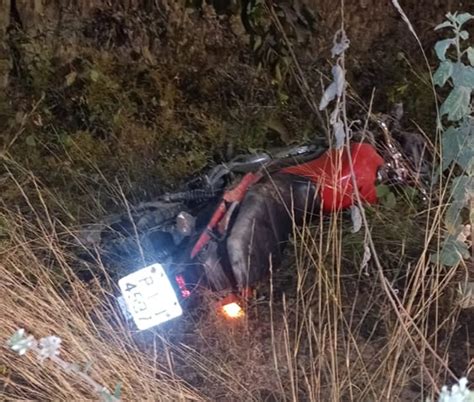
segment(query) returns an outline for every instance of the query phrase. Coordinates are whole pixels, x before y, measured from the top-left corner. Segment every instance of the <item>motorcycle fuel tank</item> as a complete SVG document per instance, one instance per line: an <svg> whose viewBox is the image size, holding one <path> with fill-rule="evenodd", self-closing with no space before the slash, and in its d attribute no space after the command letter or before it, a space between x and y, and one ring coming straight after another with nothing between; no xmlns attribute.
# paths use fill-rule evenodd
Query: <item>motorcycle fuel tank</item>
<svg viewBox="0 0 474 402"><path fill-rule="evenodd" d="M374 204L377 200L376 189L377 170L385 163L383 159L371 144L363 143L357 143L350 146L350 154L346 149L340 150L332 149L327 151L320 157L312 161L282 169L281 172L305 177L312 181L319 189L323 212L331 212L350 207L354 201L354 190L352 176L351 161L358 190L363 201Z"/></svg>

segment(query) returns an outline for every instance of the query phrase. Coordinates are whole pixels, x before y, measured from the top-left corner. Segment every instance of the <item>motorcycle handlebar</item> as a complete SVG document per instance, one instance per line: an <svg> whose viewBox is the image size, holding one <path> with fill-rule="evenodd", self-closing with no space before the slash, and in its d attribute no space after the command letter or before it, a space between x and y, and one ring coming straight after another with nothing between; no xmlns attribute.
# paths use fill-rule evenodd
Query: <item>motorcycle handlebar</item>
<svg viewBox="0 0 474 402"><path fill-rule="evenodd" d="M232 159L230 162L221 164L213 168L210 173L206 176L207 182L210 188L214 188L219 181L225 176L231 173L241 173L243 174L267 167L275 167L284 166L290 164L301 163L318 157L325 149L319 148L315 145L302 145L304 146L289 147L268 152L264 152L251 155L240 155Z"/></svg>

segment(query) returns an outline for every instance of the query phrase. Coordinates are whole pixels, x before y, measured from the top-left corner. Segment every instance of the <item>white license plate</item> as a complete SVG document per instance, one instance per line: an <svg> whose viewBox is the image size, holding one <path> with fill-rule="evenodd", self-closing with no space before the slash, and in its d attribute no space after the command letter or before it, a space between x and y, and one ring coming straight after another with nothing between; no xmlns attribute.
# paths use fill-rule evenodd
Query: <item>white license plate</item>
<svg viewBox="0 0 474 402"><path fill-rule="evenodd" d="M144 330L160 324L182 315L182 309L180 305L175 292L163 268L160 264L156 263L132 273L127 276L120 279L118 283L128 310L132 317L134 322L139 330Z"/></svg>

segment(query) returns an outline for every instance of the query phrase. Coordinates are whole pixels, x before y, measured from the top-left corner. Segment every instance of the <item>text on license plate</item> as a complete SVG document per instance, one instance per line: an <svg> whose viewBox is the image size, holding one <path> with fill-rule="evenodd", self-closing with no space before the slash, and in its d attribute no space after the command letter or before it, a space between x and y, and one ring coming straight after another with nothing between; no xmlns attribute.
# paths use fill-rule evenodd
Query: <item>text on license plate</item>
<svg viewBox="0 0 474 402"><path fill-rule="evenodd" d="M118 283L126 305L138 329L143 330L147 329L182 315L182 309L180 305L175 292L161 264L156 263L130 274L120 279Z"/></svg>

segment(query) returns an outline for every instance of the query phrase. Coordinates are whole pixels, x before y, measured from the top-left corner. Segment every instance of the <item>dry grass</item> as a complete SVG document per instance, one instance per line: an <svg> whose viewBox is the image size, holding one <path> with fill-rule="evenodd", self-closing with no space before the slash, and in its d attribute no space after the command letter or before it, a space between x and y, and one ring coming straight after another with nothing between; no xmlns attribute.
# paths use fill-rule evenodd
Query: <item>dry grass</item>
<svg viewBox="0 0 474 402"><path fill-rule="evenodd" d="M139 352L127 328L122 325L116 311L111 310L110 296L104 287L87 285L78 281L72 269L73 264L59 243L57 229L43 226L39 228L26 221L8 217L6 221L11 237L2 247L0 268L2 279L0 285L1 330L2 347L17 328L23 328L38 338L53 334L62 338L64 345L61 356L66 360L86 366L91 363L90 375L97 381L111 389L119 382L123 384L124 398L128 400L158 399L163 400L200 400L199 394L173 375L166 363L149 355ZM6 399L63 400L91 399L95 397L85 384L81 384L74 376L63 372L51 362L39 363L33 355L19 357L3 348L1 361L2 369L2 397Z"/></svg>
<svg viewBox="0 0 474 402"><path fill-rule="evenodd" d="M451 359L465 358L463 353L450 355L449 345L457 327L458 308L452 302L452 278L455 268L446 272L424 262L423 231L419 229L420 241L419 259L406 255L406 239L391 240L380 259L385 272L379 272L373 267L367 272L359 270L361 256L344 242L352 238L346 232L347 220L339 216L294 230L293 251L286 266L273 273L269 286L262 286L263 300L252 302L244 321L230 323L209 311L187 313L182 319L159 331L134 334L126 327L113 303L109 283L82 283L75 274L80 263L66 251L67 241L73 233L50 214L38 186L35 196L27 199L31 209L26 216L4 209L3 218L8 235L1 244L0 339L3 344L20 326L38 338L53 334L63 338L62 357L68 361L91 366L89 373L95 380L111 389L120 381L124 400L231 400L394 401L421 400L437 390L437 386L468 372L468 361L457 362L456 369L464 372L452 372ZM50 361L42 365L31 354L21 358L5 348L2 352L2 399L64 400L97 399L94 393L72 375L61 371ZM386 225L394 225L384 208L378 208L369 217L375 244L380 250L389 237ZM397 279L391 270L403 270L403 280ZM394 267L391 258L398 253L400 267Z"/></svg>

